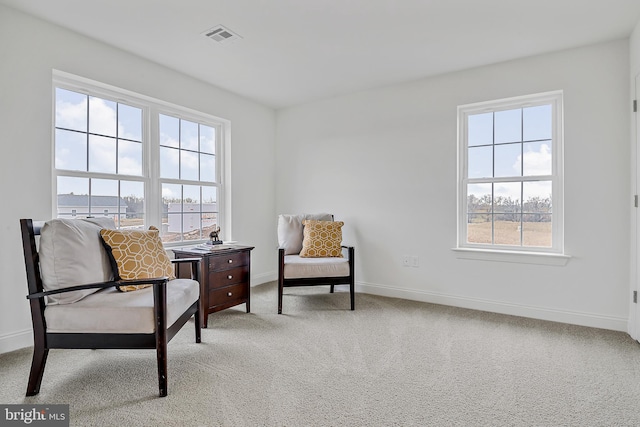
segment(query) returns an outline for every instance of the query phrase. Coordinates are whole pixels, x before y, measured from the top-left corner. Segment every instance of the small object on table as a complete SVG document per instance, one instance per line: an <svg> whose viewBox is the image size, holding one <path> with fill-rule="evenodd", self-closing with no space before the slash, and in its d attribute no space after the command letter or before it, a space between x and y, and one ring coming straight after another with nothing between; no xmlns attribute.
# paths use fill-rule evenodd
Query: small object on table
<svg viewBox="0 0 640 427"><path fill-rule="evenodd" d="M223 244L223 241L219 239L220 227L218 227L209 233L210 241L206 244L215 245Z"/></svg>

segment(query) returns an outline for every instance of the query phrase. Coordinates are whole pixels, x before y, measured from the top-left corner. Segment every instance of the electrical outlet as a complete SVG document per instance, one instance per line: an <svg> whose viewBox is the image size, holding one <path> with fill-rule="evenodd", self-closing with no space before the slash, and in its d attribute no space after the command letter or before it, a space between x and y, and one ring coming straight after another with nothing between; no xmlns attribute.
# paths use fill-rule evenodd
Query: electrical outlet
<svg viewBox="0 0 640 427"><path fill-rule="evenodd" d="M407 255L403 255L402 258L402 265L405 267L409 267L411 264L411 257Z"/></svg>
<svg viewBox="0 0 640 427"><path fill-rule="evenodd" d="M419 258L416 256L412 256L410 260L411 262L411 266L416 268L419 267Z"/></svg>

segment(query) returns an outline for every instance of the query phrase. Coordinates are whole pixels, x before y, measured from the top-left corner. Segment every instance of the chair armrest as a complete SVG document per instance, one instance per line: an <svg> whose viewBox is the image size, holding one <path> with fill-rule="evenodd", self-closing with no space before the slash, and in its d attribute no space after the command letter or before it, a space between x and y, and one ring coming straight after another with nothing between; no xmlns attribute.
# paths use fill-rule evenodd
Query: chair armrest
<svg viewBox="0 0 640 427"><path fill-rule="evenodd" d="M105 282L73 286L65 288L50 290L27 295L26 299L34 299L41 298L45 296L81 290L92 289L102 289L124 285L158 284L167 283L167 277L161 277L159 278L138 279L132 280L126 280Z"/></svg>
<svg viewBox="0 0 640 427"><path fill-rule="evenodd" d="M45 296L68 292L81 290L92 289L99 289L112 287L116 286L118 282L112 281L110 282L106 282L89 284L72 286L70 287L46 291L39 292L27 295L26 299L36 299L41 298Z"/></svg>
<svg viewBox="0 0 640 427"><path fill-rule="evenodd" d="M175 259L171 259L170 261L177 264L189 262L192 263L196 262L197 263L201 261L201 258L179 258Z"/></svg>
<svg viewBox="0 0 640 427"><path fill-rule="evenodd" d="M347 255L348 253L347 259L351 260L354 258L354 254L355 248L352 246L342 245L341 248L347 250Z"/></svg>
<svg viewBox="0 0 640 427"><path fill-rule="evenodd" d="M191 275L193 280L199 281L199 276L200 268L199 270L200 263L202 259L200 258L179 258L175 259L171 259L172 264L176 264L191 263ZM177 277L177 271L176 274Z"/></svg>

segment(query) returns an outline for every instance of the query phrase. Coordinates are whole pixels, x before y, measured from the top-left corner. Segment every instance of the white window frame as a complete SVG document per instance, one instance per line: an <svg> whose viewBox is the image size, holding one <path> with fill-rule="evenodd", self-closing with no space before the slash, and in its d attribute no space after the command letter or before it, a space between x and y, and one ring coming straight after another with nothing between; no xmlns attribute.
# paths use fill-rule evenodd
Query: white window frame
<svg viewBox="0 0 640 427"><path fill-rule="evenodd" d="M458 219L457 232L458 239L456 250L460 258L564 265L568 259L564 252L563 177L563 91L554 91L458 106L458 186L457 215ZM537 106L552 104L552 171L550 175L501 178L468 179L468 119L470 115ZM471 243L467 242L467 185L471 183L523 182L540 180L552 182L552 247L537 247Z"/></svg>
<svg viewBox="0 0 640 427"><path fill-rule="evenodd" d="M217 218L222 240L231 240L230 187L230 158L228 152L230 132L230 121L195 110L82 77L53 69L52 90L52 169L53 173L52 186L52 217L57 217L57 176L112 179L131 181L139 181L144 183L144 227L159 226L162 220L162 183L213 186L217 188ZM56 169L55 160L55 95L56 87L125 104L142 109L142 175L138 176L118 174L63 170ZM215 183L178 179L160 178L159 113L206 125L216 129L216 146L215 150L216 174ZM208 240L206 236L199 240L184 240L177 242L165 242L165 247L189 246Z"/></svg>

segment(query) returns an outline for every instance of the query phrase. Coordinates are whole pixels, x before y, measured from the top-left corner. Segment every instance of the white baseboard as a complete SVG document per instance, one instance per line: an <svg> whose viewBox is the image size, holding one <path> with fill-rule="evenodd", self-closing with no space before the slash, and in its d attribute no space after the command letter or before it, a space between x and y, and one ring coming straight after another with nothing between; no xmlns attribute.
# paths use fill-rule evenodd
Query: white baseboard
<svg viewBox="0 0 640 427"><path fill-rule="evenodd" d="M627 332L628 324L628 318L608 316L590 313L560 310L531 306L474 298L464 297L433 292L410 290L384 285L361 282L356 282L356 288L359 292L438 304L511 315L584 326Z"/></svg>
<svg viewBox="0 0 640 427"><path fill-rule="evenodd" d="M22 331L14 332L2 335L0 335L0 354L9 352L26 347L29 347L33 345L33 335L31 329L27 329Z"/></svg>
<svg viewBox="0 0 640 427"><path fill-rule="evenodd" d="M265 283L278 280L277 279L277 271L273 271L269 272L259 274L253 275L252 274L251 282L251 286L256 286Z"/></svg>

